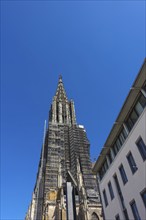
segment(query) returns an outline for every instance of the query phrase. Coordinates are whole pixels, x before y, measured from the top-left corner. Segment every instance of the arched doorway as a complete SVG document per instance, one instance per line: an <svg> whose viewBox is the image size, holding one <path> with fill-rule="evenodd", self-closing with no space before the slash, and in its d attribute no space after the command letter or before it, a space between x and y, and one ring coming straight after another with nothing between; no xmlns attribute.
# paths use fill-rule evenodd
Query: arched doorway
<svg viewBox="0 0 146 220"><path fill-rule="evenodd" d="M91 216L91 220L99 220L99 217L98 216L94 211Z"/></svg>

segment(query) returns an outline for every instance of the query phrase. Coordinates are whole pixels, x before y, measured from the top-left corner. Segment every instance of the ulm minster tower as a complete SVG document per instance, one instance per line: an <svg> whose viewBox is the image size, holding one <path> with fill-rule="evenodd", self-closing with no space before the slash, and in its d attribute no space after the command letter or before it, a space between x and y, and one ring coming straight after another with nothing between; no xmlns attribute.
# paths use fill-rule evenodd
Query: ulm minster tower
<svg viewBox="0 0 146 220"><path fill-rule="evenodd" d="M74 104L73 100L68 101L61 77L60 75L56 93L53 99L49 113L48 129L45 129L44 142L42 148L36 183L34 189L30 206L26 215L25 220L101 220L102 218L101 207L97 185L95 178L92 173L92 165L90 159L90 145L86 135L86 132L83 126L77 124Z"/></svg>

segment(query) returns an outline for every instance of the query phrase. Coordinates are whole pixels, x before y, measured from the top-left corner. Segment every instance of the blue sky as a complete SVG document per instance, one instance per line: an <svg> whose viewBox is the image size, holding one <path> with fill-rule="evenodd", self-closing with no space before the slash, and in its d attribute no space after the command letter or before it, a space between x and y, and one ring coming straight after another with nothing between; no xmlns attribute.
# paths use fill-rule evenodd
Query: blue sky
<svg viewBox="0 0 146 220"><path fill-rule="evenodd" d="M68 97L74 99L78 123L85 126L91 145L91 156L92 160L97 157L105 141L125 99L134 80L143 62L145 55L145 1L2 1L1 4L1 160L1 220L11 220L24 219L25 214L30 201L35 182L42 144L44 120L48 118L48 113L53 95L55 94L59 74L62 74L65 87Z"/></svg>

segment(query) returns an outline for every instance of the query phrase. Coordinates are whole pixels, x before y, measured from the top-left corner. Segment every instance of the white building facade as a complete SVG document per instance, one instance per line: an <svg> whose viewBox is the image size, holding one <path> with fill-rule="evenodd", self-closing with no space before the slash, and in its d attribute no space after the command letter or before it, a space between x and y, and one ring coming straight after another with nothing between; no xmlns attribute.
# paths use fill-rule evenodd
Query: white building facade
<svg viewBox="0 0 146 220"><path fill-rule="evenodd" d="M133 85L116 120L108 137L94 166L93 171L97 176L103 208L105 220L146 220L146 60L145 60Z"/></svg>

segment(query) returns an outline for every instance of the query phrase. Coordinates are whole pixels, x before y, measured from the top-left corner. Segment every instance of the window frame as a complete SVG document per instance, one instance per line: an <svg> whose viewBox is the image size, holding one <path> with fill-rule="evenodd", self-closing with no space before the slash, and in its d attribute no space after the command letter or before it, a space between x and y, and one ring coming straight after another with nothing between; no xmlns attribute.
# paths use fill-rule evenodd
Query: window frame
<svg viewBox="0 0 146 220"><path fill-rule="evenodd" d="M135 174L136 171L138 170L138 168L132 153L131 153L131 151L128 152L128 154L126 156L128 163L129 164L130 168L133 175ZM132 158L130 159L130 158ZM132 164L132 163L134 163ZM129 156L130 156L130 157ZM131 159L132 159L132 160Z"/></svg>
<svg viewBox="0 0 146 220"><path fill-rule="evenodd" d="M128 214L126 207L123 211L124 216L126 220L130 220Z"/></svg>
<svg viewBox="0 0 146 220"><path fill-rule="evenodd" d="M111 199L112 200L113 200L115 196L114 193L112 185L110 180L108 183L108 186L109 192Z"/></svg>
<svg viewBox="0 0 146 220"><path fill-rule="evenodd" d="M120 220L120 218L119 214L116 214L115 219L116 220Z"/></svg>
<svg viewBox="0 0 146 220"><path fill-rule="evenodd" d="M146 198L145 201L143 196L145 192L146 195L146 188L144 188L140 193L144 206L146 207Z"/></svg>
<svg viewBox="0 0 146 220"><path fill-rule="evenodd" d="M134 219L137 220L141 220L141 218L139 214L139 213L135 200L133 199L130 203L130 205ZM134 205L136 206L133 206Z"/></svg>
<svg viewBox="0 0 146 220"><path fill-rule="evenodd" d="M139 152L144 162L146 159L146 145L142 137L140 135L139 137L136 142L135 142ZM142 141L142 145L141 146L140 141Z"/></svg>
<svg viewBox="0 0 146 220"><path fill-rule="evenodd" d="M103 196L105 207L109 206L108 205L108 201L107 196L105 188L102 192L103 194Z"/></svg>
<svg viewBox="0 0 146 220"><path fill-rule="evenodd" d="M124 167L122 163L119 167L119 170L121 177L122 180L124 185L128 182L128 180Z"/></svg>

